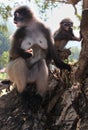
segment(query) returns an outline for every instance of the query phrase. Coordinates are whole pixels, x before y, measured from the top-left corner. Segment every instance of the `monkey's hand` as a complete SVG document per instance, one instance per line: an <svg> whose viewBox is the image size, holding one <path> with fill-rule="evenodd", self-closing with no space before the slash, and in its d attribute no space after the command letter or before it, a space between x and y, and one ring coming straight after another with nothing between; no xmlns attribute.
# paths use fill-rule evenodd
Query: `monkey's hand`
<svg viewBox="0 0 88 130"><path fill-rule="evenodd" d="M31 49L24 51L26 50L21 49L20 52L21 56L25 59L30 58L33 54L31 50Z"/></svg>

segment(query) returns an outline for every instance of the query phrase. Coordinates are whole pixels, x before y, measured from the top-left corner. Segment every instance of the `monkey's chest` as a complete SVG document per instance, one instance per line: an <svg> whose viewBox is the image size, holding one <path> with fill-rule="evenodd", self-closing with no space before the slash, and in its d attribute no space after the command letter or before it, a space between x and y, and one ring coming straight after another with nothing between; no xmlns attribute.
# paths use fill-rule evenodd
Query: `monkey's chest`
<svg viewBox="0 0 88 130"><path fill-rule="evenodd" d="M67 41L65 40L60 40L62 41L59 40L54 42L56 43L55 44L56 50L63 50L65 47L67 43Z"/></svg>
<svg viewBox="0 0 88 130"><path fill-rule="evenodd" d="M46 58L47 50L42 49L40 46L36 45L35 45L31 47L33 50L33 56L30 58L26 59L27 64L29 68L34 64L39 61L39 60L44 59Z"/></svg>
<svg viewBox="0 0 88 130"><path fill-rule="evenodd" d="M21 48L25 50L29 49L30 48L35 45L37 45L41 48L46 50L48 47L47 41L43 34L41 32L37 31L38 32L29 31L28 35L23 41L21 45Z"/></svg>

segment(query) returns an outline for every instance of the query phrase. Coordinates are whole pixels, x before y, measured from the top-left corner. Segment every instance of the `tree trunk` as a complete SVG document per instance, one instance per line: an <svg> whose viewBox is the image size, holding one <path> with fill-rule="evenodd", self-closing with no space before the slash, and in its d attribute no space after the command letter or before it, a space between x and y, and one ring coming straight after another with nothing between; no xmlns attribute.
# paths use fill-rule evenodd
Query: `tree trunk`
<svg viewBox="0 0 88 130"><path fill-rule="evenodd" d="M78 81L82 81L86 78L88 77L88 0L84 0L86 1L83 1L83 5L82 18L80 28L81 26L81 33L83 38L82 43L82 47L79 60L79 66L76 73L76 78Z"/></svg>
<svg viewBox="0 0 88 130"><path fill-rule="evenodd" d="M78 3L80 0L68 0L68 2L74 5Z"/></svg>

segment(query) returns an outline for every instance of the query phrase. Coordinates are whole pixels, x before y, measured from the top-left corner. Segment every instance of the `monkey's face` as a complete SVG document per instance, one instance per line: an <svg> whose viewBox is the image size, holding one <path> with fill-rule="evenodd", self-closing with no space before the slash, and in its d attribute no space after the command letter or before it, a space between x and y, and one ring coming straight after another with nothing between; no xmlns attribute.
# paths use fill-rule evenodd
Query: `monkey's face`
<svg viewBox="0 0 88 130"><path fill-rule="evenodd" d="M15 10L14 15L14 22L18 28L19 27L26 26L30 20L31 20L33 15L30 9L26 6L22 6L20 7L19 7Z"/></svg>
<svg viewBox="0 0 88 130"><path fill-rule="evenodd" d="M16 12L14 14L14 22L18 28L19 27L25 26L25 22L23 17L20 13Z"/></svg>
<svg viewBox="0 0 88 130"><path fill-rule="evenodd" d="M67 21L68 22L63 21L65 22L61 22L61 26L64 30L68 31L72 30L73 26L73 22Z"/></svg>

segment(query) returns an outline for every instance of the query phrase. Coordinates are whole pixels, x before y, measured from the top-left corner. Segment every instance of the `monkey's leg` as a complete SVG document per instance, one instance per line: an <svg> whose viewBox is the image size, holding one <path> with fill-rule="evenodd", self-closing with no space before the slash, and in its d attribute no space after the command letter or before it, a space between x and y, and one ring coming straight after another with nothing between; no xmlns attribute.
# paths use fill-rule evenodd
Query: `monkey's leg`
<svg viewBox="0 0 88 130"><path fill-rule="evenodd" d="M41 60L43 61L40 61L39 66L38 70L39 68L38 73L38 74L36 82L39 95L40 93L42 97L43 96L46 94L46 93L48 89L48 74L49 74L47 65L46 64L45 60Z"/></svg>
<svg viewBox="0 0 88 130"><path fill-rule="evenodd" d="M48 68L46 64L45 60L41 60L37 62L31 69L29 73L28 80L29 84L31 82L35 82L36 84L37 89L38 93L42 96L45 94L48 89Z"/></svg>
<svg viewBox="0 0 88 130"><path fill-rule="evenodd" d="M21 57L17 58L17 59L10 62L7 67L7 73L9 76L10 80L16 84L18 92L22 93L24 90L26 86L28 73L28 69L26 65L25 60L22 58Z"/></svg>

